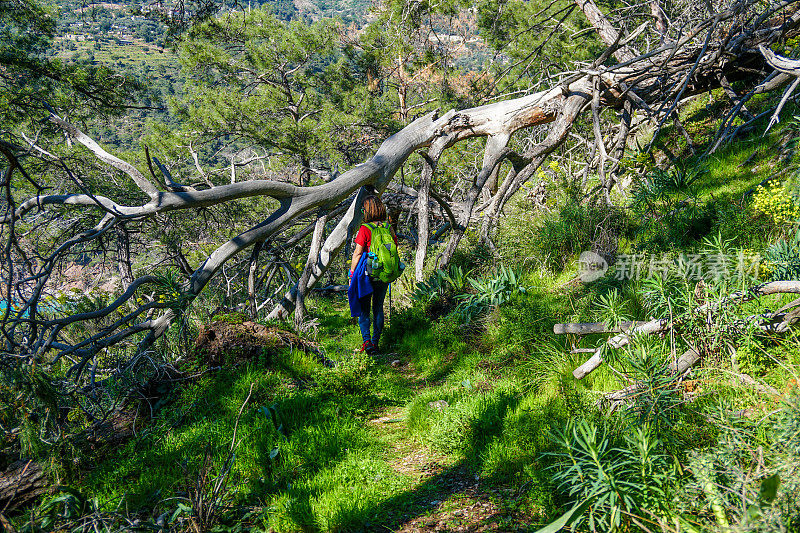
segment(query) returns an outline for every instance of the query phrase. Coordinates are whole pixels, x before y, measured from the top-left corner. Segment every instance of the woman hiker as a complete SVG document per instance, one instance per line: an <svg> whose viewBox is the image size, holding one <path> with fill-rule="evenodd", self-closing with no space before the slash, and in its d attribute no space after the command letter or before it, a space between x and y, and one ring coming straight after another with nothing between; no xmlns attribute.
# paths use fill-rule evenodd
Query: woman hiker
<svg viewBox="0 0 800 533"><path fill-rule="evenodd" d="M377 195L370 195L365 198L362 209L363 217L362 224L355 238L355 247L350 268L350 286L348 292L352 316L357 317L363 340L361 350L371 354L377 354L379 342L384 323L384 301L390 284L381 281L368 275L366 269L372 238L372 230L367 225L386 225L387 215L386 207ZM372 310L373 322L373 330L370 336L370 310ZM393 229L389 226L396 247L397 239Z"/></svg>

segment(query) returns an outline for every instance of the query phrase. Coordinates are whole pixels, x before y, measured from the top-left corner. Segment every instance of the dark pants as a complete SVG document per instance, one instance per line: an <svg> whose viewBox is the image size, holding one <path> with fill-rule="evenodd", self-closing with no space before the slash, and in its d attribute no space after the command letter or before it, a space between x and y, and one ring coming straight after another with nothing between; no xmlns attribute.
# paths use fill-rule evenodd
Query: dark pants
<svg viewBox="0 0 800 533"><path fill-rule="evenodd" d="M377 281L372 281L373 292L363 298L359 299L361 307L361 315L357 318L362 335L362 340L366 341L370 340L377 347L384 323L384 301L390 284ZM371 306L374 322L372 338L370 336L370 310Z"/></svg>

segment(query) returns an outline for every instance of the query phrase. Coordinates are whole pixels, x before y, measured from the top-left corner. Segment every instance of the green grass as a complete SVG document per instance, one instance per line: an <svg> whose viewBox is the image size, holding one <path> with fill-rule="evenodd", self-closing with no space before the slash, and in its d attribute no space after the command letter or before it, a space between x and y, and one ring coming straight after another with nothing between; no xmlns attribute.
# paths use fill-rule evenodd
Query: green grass
<svg viewBox="0 0 800 533"><path fill-rule="evenodd" d="M449 328L447 318L435 320L393 339L394 356L409 364L407 373L394 370L385 359L366 361L352 350L359 338L357 327L348 320L343 300L312 300L310 308L321 319L318 334L328 357L339 364L333 369L323 367L314 356L297 351L282 351L268 367L251 365L205 375L197 381L177 388L151 424L144 424L137 437L104 459L81 483L86 491L114 508L122 501L130 509L153 509L157 514L173 510L191 488L206 449L213 453L215 469L220 467L229 448L236 418L252 384L254 390L241 418L229 501L259 509L247 522L278 531L328 531L368 529L379 524L398 523L429 512L431 499L442 500L459 493L448 488L451 479L484 478L490 487L527 486L514 501L544 522L555 507L547 476L539 467L541 453L549 448L549 432L568 418L574 410L560 396L564 388L543 392L524 385L525 368L510 361L523 353L515 348L511 354L498 339L513 328L513 312L525 314L539 306L565 305L564 299L545 300L541 291L488 317L466 335ZM419 479L392 466L401 454L420 451L442 461L446 469L432 478ZM387 409L398 414L397 424L380 431L366 421ZM387 331L389 337L403 326L398 312ZM535 322L538 336L552 326L550 322ZM439 411L428 403L445 399L448 407ZM533 340L520 338L513 341L520 347Z"/></svg>
<svg viewBox="0 0 800 533"><path fill-rule="evenodd" d="M262 502L270 508L261 518L281 530L310 529L331 530L364 520L389 493L407 486L408 480L392 471L382 459L384 447L367 429L362 418L356 415L372 403L369 398L349 401L320 388L296 383L300 379L310 377L312 369L319 370L307 355L295 352L285 354L274 370L250 366L211 374L177 392L172 407L161 410L161 417L131 442L101 464L86 481L89 489L103 501L115 501L123 496L128 507L155 506L168 510L170 503L165 497L189 490L204 449L211 449L217 465L221 465L231 442L235 420L252 384L253 394L243 413L237 434L238 444L232 475L237 492L232 498L242 503ZM350 491L348 497L342 498L342 490Z"/></svg>

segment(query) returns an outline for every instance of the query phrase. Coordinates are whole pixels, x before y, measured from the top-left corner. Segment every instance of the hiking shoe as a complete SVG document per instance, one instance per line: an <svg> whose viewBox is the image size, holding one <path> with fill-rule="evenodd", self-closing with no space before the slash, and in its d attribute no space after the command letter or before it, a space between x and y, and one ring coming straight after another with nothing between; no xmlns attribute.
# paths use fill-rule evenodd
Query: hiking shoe
<svg viewBox="0 0 800 533"><path fill-rule="evenodd" d="M370 342L370 346L366 349L366 352L370 355L375 355L379 353L379 349L377 344L375 343Z"/></svg>
<svg viewBox="0 0 800 533"><path fill-rule="evenodd" d="M360 352L366 352L367 354L371 354L374 352L375 348L371 341L369 340L365 340L360 350Z"/></svg>

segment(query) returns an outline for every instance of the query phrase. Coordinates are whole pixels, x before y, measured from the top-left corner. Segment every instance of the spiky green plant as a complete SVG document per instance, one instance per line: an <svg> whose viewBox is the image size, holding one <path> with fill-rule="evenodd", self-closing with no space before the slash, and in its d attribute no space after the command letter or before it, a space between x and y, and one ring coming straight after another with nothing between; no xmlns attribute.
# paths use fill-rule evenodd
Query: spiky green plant
<svg viewBox="0 0 800 533"><path fill-rule="evenodd" d="M521 273L502 265L495 275L479 279L466 278L474 292L455 296L460 301L453 314L465 323L469 323L479 315L491 309L504 304L516 295L526 293L527 289L522 283Z"/></svg>
<svg viewBox="0 0 800 533"><path fill-rule="evenodd" d="M765 276L769 280L791 280L800 279L800 229L797 229L792 236L779 240L765 251L762 266Z"/></svg>
<svg viewBox="0 0 800 533"><path fill-rule="evenodd" d="M675 466L671 457L662 451L662 445L649 426L637 426L616 439L596 424L586 420L570 421L564 430L554 434L553 439L560 450L552 454L557 460L552 477L559 489L567 494L576 502L590 502L587 511L574 525L579 529L583 523L592 531L615 531L636 529L637 523L650 523L655 518L662 518L670 515L669 506L677 478Z"/></svg>

